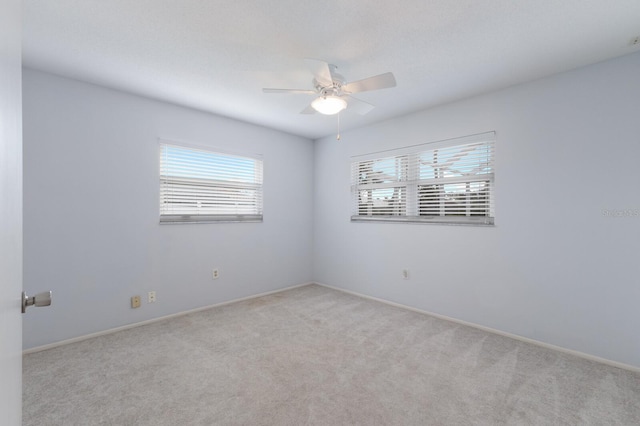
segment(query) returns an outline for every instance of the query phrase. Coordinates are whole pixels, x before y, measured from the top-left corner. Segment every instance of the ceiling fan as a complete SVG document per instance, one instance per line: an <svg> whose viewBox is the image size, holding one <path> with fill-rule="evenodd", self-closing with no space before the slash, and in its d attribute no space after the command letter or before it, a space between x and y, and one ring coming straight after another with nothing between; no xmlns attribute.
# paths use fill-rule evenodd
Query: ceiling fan
<svg viewBox="0 0 640 426"><path fill-rule="evenodd" d="M372 110L374 105L353 97L351 94L387 88L396 86L395 76L390 72L352 82L346 82L343 76L336 72L337 66L319 60L305 59L306 64L314 76L312 81L313 89L285 89L263 88L263 93L279 93L310 94L318 96L306 108L301 111L302 114L312 114L316 112L327 115L334 115L347 108L363 115Z"/></svg>

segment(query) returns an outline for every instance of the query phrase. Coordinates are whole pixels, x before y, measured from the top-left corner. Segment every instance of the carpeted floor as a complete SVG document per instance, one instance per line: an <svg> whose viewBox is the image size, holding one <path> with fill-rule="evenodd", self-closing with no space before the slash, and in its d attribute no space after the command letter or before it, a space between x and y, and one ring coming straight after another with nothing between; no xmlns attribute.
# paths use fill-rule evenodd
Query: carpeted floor
<svg viewBox="0 0 640 426"><path fill-rule="evenodd" d="M24 425L461 425L640 425L640 375L420 314L357 297L315 285L310 285L24 356Z"/></svg>

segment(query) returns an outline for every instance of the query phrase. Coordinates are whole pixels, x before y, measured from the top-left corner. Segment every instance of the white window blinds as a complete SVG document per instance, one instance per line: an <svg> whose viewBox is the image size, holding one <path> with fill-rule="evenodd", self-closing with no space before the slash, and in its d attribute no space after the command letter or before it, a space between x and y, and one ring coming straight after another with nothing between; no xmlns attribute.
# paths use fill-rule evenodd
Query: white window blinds
<svg viewBox="0 0 640 426"><path fill-rule="evenodd" d="M160 223L169 223L235 221L262 221L263 165L261 158L251 158L160 142Z"/></svg>
<svg viewBox="0 0 640 426"><path fill-rule="evenodd" d="M432 222L462 224L494 224L494 158L495 132L416 146L364 156L354 157L352 164L352 221L376 221Z"/></svg>

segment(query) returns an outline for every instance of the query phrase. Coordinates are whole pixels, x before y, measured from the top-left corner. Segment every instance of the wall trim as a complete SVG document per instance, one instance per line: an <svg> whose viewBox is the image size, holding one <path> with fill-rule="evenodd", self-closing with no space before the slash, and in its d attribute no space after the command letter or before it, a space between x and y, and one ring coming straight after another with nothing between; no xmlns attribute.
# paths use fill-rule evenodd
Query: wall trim
<svg viewBox="0 0 640 426"><path fill-rule="evenodd" d="M190 314L231 304L282 292L289 290L314 284L314 282L308 282L273 290L231 300L193 309L146 320L109 329L56 342L23 350L22 354L25 355L43 351L70 344L79 342L97 337L115 333L133 328L150 324Z"/></svg>
<svg viewBox="0 0 640 426"><path fill-rule="evenodd" d="M371 296L318 282L315 282L317 285L349 294L355 296L423 314L428 315L433 317L467 326L484 331L538 346L548 349L553 350L610 366L638 373L640 373L640 367L635 366L603 358L578 351L547 343L515 334L488 327L424 310L406 305Z"/></svg>

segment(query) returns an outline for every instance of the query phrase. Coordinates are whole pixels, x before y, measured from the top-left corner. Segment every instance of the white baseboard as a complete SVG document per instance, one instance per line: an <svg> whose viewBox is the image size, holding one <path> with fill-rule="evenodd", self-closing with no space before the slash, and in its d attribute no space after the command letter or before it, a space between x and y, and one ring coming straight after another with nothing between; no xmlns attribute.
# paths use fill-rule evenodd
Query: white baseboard
<svg viewBox="0 0 640 426"><path fill-rule="evenodd" d="M34 353L73 343L101 336L110 334L129 329L173 318L234 303L261 297L313 284L313 281L301 284L295 285L275 290L235 299L186 311L151 319L93 333L40 346L23 350L23 355Z"/></svg>
<svg viewBox="0 0 640 426"><path fill-rule="evenodd" d="M467 326L527 343L568 354L592 361L635 372L640 374L640 367L635 366L607 359L570 349L510 333L447 316L430 312L409 306L379 298L355 292L338 287L325 284L318 282L314 283L318 285L359 297L383 303L389 305L428 315L437 318Z"/></svg>

